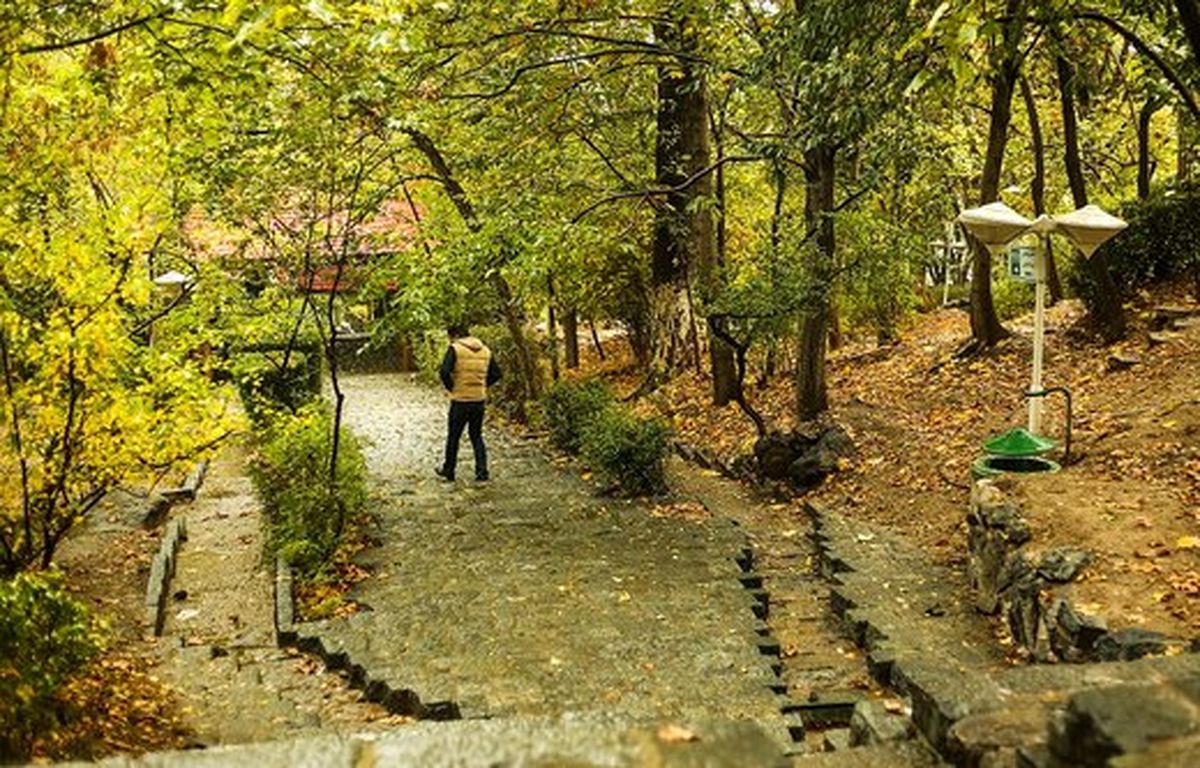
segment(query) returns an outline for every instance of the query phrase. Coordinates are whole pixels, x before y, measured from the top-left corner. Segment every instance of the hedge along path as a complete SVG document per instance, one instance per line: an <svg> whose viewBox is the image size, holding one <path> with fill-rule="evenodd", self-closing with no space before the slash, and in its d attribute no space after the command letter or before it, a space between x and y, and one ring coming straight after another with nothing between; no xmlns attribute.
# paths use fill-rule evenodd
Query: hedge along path
<svg viewBox="0 0 1200 768"><path fill-rule="evenodd" d="M225 448L209 468L206 482L194 501L177 509L188 518L188 543L179 550L166 608L163 637L158 640L162 676L179 692L185 709L184 720L194 745L235 744L332 733L348 733L392 727L398 722L383 709L367 702L339 676L322 674L322 666L294 652L274 647L272 573L262 555L262 528L258 503L245 470L247 450L239 444Z"/></svg>
<svg viewBox="0 0 1200 768"><path fill-rule="evenodd" d="M493 481L444 483L432 473L441 458L446 425L446 402L439 393L400 375L344 376L347 425L364 439L383 543L361 558L373 574L350 593L366 610L352 617L297 625L298 634L351 668L368 691L390 703L430 717L497 717L597 711L619 713L630 721L684 724L717 719L751 719L783 747L789 740L769 658L758 650L752 597L738 579L745 538L728 520L667 520L647 504L601 498L573 473L558 469L537 443L503 435L490 420L485 426ZM472 478L470 449L465 437L457 476Z"/></svg>

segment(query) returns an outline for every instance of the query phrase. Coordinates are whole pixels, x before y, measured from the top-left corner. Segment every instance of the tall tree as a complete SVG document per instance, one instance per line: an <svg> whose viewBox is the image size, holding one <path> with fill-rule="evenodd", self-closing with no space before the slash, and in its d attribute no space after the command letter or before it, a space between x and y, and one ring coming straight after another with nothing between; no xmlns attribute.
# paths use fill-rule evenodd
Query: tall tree
<svg viewBox="0 0 1200 768"><path fill-rule="evenodd" d="M1030 189L1035 218L1046 213L1045 196L1046 187L1045 146L1036 99L1028 78L1022 76L1019 82L1028 120L1034 168ZM1047 280L1051 304L1062 301L1063 292L1052 247L1052 240L1046 236L1043 240L1047 267Z"/></svg>
<svg viewBox="0 0 1200 768"><path fill-rule="evenodd" d="M805 176L805 239L810 289L800 310L795 389L797 419L809 420L827 409L828 399L824 370L834 283L838 270L834 217L843 204L836 203L838 154L864 140L878 120L896 105L916 70L912 60L894 53L915 27L906 3L881 0L858 4L851 12L841 3L822 0L799 0L773 24L766 41L768 81L781 108L781 124L786 127L780 147L769 150L786 164L797 163ZM871 36L859 34L865 23L875 32ZM776 192L786 188L776 179ZM799 148L800 159L790 157Z"/></svg>
<svg viewBox="0 0 1200 768"><path fill-rule="evenodd" d="M990 69L988 77L990 87L989 128L983 168L980 178L978 204L983 205L999 200L1001 174L1012 115L1012 100L1019 78L1024 54L1023 44L1025 37L1025 0L1005 0L1005 19L999 23L1000 32L993 40L989 57ZM991 346L1008 335L996 312L991 292L992 268L990 251L981 243L976 242L973 248L973 271L971 289L970 317L973 341L980 346Z"/></svg>
<svg viewBox="0 0 1200 768"><path fill-rule="evenodd" d="M1076 208L1082 208L1089 203L1080 152L1076 108L1076 70L1065 54L1061 53L1054 58L1062 109L1065 165L1070 189ZM1114 341L1125 336L1126 324L1119 292L1108 268L1105 252L1102 248L1086 261L1085 268L1095 288L1088 310L1097 329L1106 340Z"/></svg>

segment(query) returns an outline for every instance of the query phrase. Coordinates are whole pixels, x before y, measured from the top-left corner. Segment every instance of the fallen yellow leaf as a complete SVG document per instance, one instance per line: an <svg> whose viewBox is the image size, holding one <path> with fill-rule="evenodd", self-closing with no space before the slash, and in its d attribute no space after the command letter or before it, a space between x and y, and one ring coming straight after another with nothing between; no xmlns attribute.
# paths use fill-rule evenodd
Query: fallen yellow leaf
<svg viewBox="0 0 1200 768"><path fill-rule="evenodd" d="M662 726L658 730L657 735L660 741L667 743L675 743L697 741L699 738L694 732L686 728L672 724L667 724Z"/></svg>
<svg viewBox="0 0 1200 768"><path fill-rule="evenodd" d="M1188 535L1190 536L1183 536L1177 539L1176 546L1177 549L1194 549L1200 547L1200 537Z"/></svg>

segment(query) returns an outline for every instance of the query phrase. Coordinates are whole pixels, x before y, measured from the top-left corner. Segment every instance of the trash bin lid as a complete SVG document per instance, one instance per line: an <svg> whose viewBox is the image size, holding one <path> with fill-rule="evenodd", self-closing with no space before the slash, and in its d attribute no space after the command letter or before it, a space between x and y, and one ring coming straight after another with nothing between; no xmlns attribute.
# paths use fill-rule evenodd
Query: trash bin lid
<svg viewBox="0 0 1200 768"><path fill-rule="evenodd" d="M1054 448L1057 444L1053 440L1033 434L1023 428L1016 428L1004 433L993 437L984 443L984 450L989 454L1005 456L1030 456L1046 452Z"/></svg>

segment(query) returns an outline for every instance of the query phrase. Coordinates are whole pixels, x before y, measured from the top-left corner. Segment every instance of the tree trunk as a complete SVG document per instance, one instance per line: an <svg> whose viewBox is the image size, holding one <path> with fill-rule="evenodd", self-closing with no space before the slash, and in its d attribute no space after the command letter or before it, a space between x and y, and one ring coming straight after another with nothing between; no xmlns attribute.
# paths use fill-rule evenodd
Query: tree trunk
<svg viewBox="0 0 1200 768"><path fill-rule="evenodd" d="M1107 261L1102 247L1092 257L1085 259L1084 266L1094 287L1088 311L1095 326L1105 340L1110 342L1123 338L1126 329L1120 294L1107 266ZM1055 58L1062 109L1065 162L1069 185L1076 208L1082 208L1088 204L1088 199L1080 154L1074 92L1074 67L1065 57L1059 56Z"/></svg>
<svg viewBox="0 0 1200 768"><path fill-rule="evenodd" d="M594 319L589 319L589 327L594 348L600 361L606 361L606 355L603 348Z"/></svg>
<svg viewBox="0 0 1200 768"><path fill-rule="evenodd" d="M698 365L698 328L688 289L689 272L695 278L701 305L706 307L715 296L718 278L716 230L711 203L714 195L712 174L707 172L711 156L708 96L703 70L683 56L659 67L657 89L656 180L659 186L672 189L656 212L652 260L651 316L653 321L652 376L669 377L691 365ZM730 382L734 375L732 351L724 343L709 341L715 400L720 406L730 401ZM696 51L696 38L689 19L657 22L654 27L656 40L665 47L685 54Z"/></svg>
<svg viewBox="0 0 1200 768"><path fill-rule="evenodd" d="M525 398L529 400L536 400L541 394L535 358L529 341L525 334L525 319L523 310L514 296L506 280L495 270L490 280L500 300L503 318L514 344L518 370L522 382ZM517 403L517 415L523 419L525 414L523 403Z"/></svg>
<svg viewBox="0 0 1200 768"><path fill-rule="evenodd" d="M740 375L735 360L735 350L720 336L709 333L709 347L713 386L713 401L716 406L723 406L738 399L744 387L744 370ZM726 193L724 167L718 163L724 158L723 133L715 128L713 132L717 159L715 198L717 215L715 223L715 241L714 264L717 270L723 268L726 263ZM705 294L706 313L711 312L711 304L719 287L717 274L709 274L707 282L700 287ZM738 353L744 356L744 351Z"/></svg>
<svg viewBox="0 0 1200 768"><path fill-rule="evenodd" d="M836 150L831 145L823 144L805 151L806 196L804 213L807 231L815 238L816 253L812 271L815 285L814 298L801 320L796 377L797 421L811 420L827 409L827 394L825 376L825 360L828 325L829 299L829 282L832 277L836 246L833 215Z"/></svg>
<svg viewBox="0 0 1200 768"><path fill-rule="evenodd" d="M1151 123L1153 116L1162 105L1156 99L1151 97L1146 100L1139 113L1137 132L1138 153L1137 164L1138 171L1137 180L1137 194L1139 199L1144 200L1150 196L1152 178L1154 169L1151 160L1150 144L1151 140Z"/></svg>
<svg viewBox="0 0 1200 768"><path fill-rule="evenodd" d="M1035 217L1046 214L1045 199L1045 148L1036 101L1027 77L1022 76L1019 82L1028 118L1034 162L1034 174L1031 184L1031 195ZM1063 299L1063 292L1052 250L1052 240L1048 237L1043 237L1047 270L1047 282L1051 304L1055 304Z"/></svg>
<svg viewBox="0 0 1200 768"><path fill-rule="evenodd" d="M570 370L579 369L578 314L576 308L572 307L564 311L563 318L564 346L566 367Z"/></svg>
<svg viewBox="0 0 1200 768"><path fill-rule="evenodd" d="M1177 121L1176 125L1177 141L1177 158L1176 179L1178 184L1182 185L1191 181L1196 160L1196 120L1187 110L1177 110Z"/></svg>
<svg viewBox="0 0 1200 768"><path fill-rule="evenodd" d="M547 329L550 346L551 369L553 381L558 381L560 377L558 346L558 336L555 306L556 300L552 275L547 275Z"/></svg>
<svg viewBox="0 0 1200 768"><path fill-rule="evenodd" d="M1088 204L1088 200L1080 155L1074 91L1074 66L1065 58L1059 55L1055 60L1062 110L1063 132L1067 179L1074 203L1078 209Z"/></svg>
<svg viewBox="0 0 1200 768"><path fill-rule="evenodd" d="M686 211L689 190L680 190L667 195L664 202L656 208L652 252L650 300L652 377L668 377L687 367L685 333L691 322L687 317L686 286L687 239L688 225ZM659 65L657 72L657 111L655 157L656 183L662 187L678 188L687 178L683 146L684 136L683 124L687 111L685 104L688 95L682 84L690 78L677 61ZM679 47L681 34L672 21L655 24L655 36L658 43L666 48Z"/></svg>
<svg viewBox="0 0 1200 768"><path fill-rule="evenodd" d="M1180 20L1191 49L1193 60L1200 66L1200 3L1195 0L1175 0L1175 5L1179 14Z"/></svg>
<svg viewBox="0 0 1200 768"><path fill-rule="evenodd" d="M980 205L998 201L1001 173L1012 112L1012 98L1020 69L1021 44L1023 36L1022 0L1008 0L1007 11L1008 21L1004 23L1001 45L1003 49L996 58L995 72L991 75L991 101L989 131L984 166L980 181ZM973 340L977 346L989 347L1009 335L1001 324L995 310L991 288L991 254L982 243L975 241L971 290L970 315Z"/></svg>

